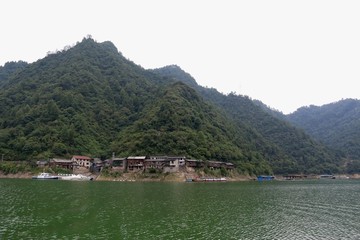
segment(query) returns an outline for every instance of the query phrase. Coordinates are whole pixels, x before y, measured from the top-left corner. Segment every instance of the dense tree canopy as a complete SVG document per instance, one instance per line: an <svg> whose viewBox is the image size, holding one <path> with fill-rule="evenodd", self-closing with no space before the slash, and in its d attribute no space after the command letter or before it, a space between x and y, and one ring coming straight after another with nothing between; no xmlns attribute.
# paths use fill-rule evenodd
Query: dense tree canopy
<svg viewBox="0 0 360 240"><path fill-rule="evenodd" d="M4 66L0 66L0 88L8 83L11 77L15 75L22 70L28 65L26 62L22 61L17 61L19 62L7 62Z"/></svg>
<svg viewBox="0 0 360 240"><path fill-rule="evenodd" d="M273 111L246 96L242 96L232 93L225 95L220 93L215 89L204 88L196 84L195 80L191 81L191 76L175 66L168 66L154 71L161 75L174 78L190 84L209 102L222 109L228 118L230 118L240 130L237 136L242 136L242 139L246 139L242 148L262 156L271 164L273 170L278 173L309 172L315 173L340 171L340 157L323 145L315 141L299 129L294 127L280 117L281 114Z"/></svg>
<svg viewBox="0 0 360 240"><path fill-rule="evenodd" d="M289 115L288 120L297 126L298 126L306 130L305 131L318 140L346 153L347 157L351 158L360 159L360 100L350 99L346 99L319 107L314 106L304 107Z"/></svg>
<svg viewBox="0 0 360 240"><path fill-rule="evenodd" d="M352 99L345 99L334 103L324 105L319 107L315 106L303 107L299 109L295 112L287 116L288 120L295 125L302 128L310 135L319 141L320 141L334 149L335 149L347 159L347 168L349 172L359 172L360 160L360 100Z"/></svg>
<svg viewBox="0 0 360 240"><path fill-rule="evenodd" d="M318 173L339 171L340 159L326 148L309 137L300 130L266 112L247 97L234 94L224 95L213 89L200 87L192 77L175 65L155 70L146 70L123 57L111 42L98 43L89 37L74 46L49 55L45 58L31 64L16 63L11 69L8 64L0 68L0 151L6 159L19 160L41 159L58 156L64 157L76 154L82 154L104 158L109 157L113 151L122 156L162 154L185 155L196 159L230 161L235 163L241 171L252 174L273 173L311 172Z"/></svg>

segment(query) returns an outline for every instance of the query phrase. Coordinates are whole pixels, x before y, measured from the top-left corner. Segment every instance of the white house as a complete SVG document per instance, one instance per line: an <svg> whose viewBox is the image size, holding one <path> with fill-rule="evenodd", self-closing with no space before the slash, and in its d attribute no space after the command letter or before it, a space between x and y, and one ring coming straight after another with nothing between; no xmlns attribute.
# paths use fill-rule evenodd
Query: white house
<svg viewBox="0 0 360 240"><path fill-rule="evenodd" d="M89 157L85 156L73 156L71 160L76 163L77 166L89 168L91 165L91 160L93 160Z"/></svg>

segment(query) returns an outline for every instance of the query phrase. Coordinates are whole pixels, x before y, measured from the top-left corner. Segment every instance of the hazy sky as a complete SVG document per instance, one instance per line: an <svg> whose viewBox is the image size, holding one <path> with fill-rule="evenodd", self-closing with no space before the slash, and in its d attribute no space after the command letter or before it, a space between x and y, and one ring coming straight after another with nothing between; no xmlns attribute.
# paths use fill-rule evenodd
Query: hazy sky
<svg viewBox="0 0 360 240"><path fill-rule="evenodd" d="M294 111L299 107L312 104L320 105L346 98L360 98L360 91L356 88L360 79L360 1L334 0L233 0L203 0L131 0L127 1L55 0L1 0L0 20L1 24L0 47L0 66L9 61L21 60L32 62L45 57L47 52L63 49L67 45L72 45L90 33L97 42L109 40L113 42L124 56L145 68L156 68L175 63L192 75L200 85L215 88L224 93L233 91L262 101L271 107L287 113Z"/></svg>

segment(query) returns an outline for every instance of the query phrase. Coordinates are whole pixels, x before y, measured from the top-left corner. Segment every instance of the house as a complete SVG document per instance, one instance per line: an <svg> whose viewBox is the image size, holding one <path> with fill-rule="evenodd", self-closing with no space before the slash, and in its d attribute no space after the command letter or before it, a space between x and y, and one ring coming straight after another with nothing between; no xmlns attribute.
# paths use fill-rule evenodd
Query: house
<svg viewBox="0 0 360 240"><path fill-rule="evenodd" d="M181 167L185 166L185 161L186 157L182 156L150 156L144 160L144 168L147 169L156 169L161 170L164 172L178 172L180 168Z"/></svg>
<svg viewBox="0 0 360 240"><path fill-rule="evenodd" d="M290 174L289 174L288 175L284 175L283 178L283 179L288 180L304 179L307 178L307 175Z"/></svg>
<svg viewBox="0 0 360 240"><path fill-rule="evenodd" d="M235 165L233 163L225 162L223 164L225 168L225 169L229 170L233 170L235 167Z"/></svg>
<svg viewBox="0 0 360 240"><path fill-rule="evenodd" d="M145 163L146 156L130 156L126 158L127 166L127 170L130 171L140 171L144 170L144 161Z"/></svg>
<svg viewBox="0 0 360 240"><path fill-rule="evenodd" d="M101 159L97 158L94 158L90 168L91 173L92 172L101 172L102 169L104 165L104 163Z"/></svg>
<svg viewBox="0 0 360 240"><path fill-rule="evenodd" d="M186 158L185 156L170 156L166 158L171 161L178 161L178 165L181 166L185 166Z"/></svg>
<svg viewBox="0 0 360 240"><path fill-rule="evenodd" d="M164 172L178 172L180 168L180 166L184 166L185 164L186 157L184 156L168 156L165 161Z"/></svg>
<svg viewBox="0 0 360 240"><path fill-rule="evenodd" d="M126 170L126 162L127 164L126 158L117 158L113 157L110 161L110 166L113 167L111 168L115 170L119 170L123 171Z"/></svg>
<svg viewBox="0 0 360 240"><path fill-rule="evenodd" d="M104 163L104 167L112 167L112 159L107 159L105 161L104 159L103 165Z"/></svg>
<svg viewBox="0 0 360 240"><path fill-rule="evenodd" d="M62 159L54 158L49 161L49 166L54 167L58 167L67 169L72 170L73 170L74 166L76 163L71 160L66 159Z"/></svg>
<svg viewBox="0 0 360 240"><path fill-rule="evenodd" d="M210 169L219 169L223 166L223 162L217 161L209 161L208 160L207 165Z"/></svg>
<svg viewBox="0 0 360 240"><path fill-rule="evenodd" d="M209 161L208 160L207 165L210 169L216 169L225 168L227 170L231 170L235 168L234 164L233 163L217 161Z"/></svg>
<svg viewBox="0 0 360 240"><path fill-rule="evenodd" d="M197 168L201 168L205 166L204 162L200 160L186 159L185 165L187 166L185 167Z"/></svg>
<svg viewBox="0 0 360 240"><path fill-rule="evenodd" d="M163 169L165 165L165 161L167 157L165 156L150 156L150 157L144 160L144 165L145 169L158 169L163 170Z"/></svg>
<svg viewBox="0 0 360 240"><path fill-rule="evenodd" d="M71 160L76 163L76 165L81 167L90 168L91 164L91 160L93 160L89 157L85 156L73 156Z"/></svg>

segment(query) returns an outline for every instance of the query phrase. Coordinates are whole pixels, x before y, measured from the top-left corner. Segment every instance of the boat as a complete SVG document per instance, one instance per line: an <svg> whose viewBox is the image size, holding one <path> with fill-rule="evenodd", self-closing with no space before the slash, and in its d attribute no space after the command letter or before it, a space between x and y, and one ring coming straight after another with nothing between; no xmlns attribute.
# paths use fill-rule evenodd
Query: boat
<svg viewBox="0 0 360 240"><path fill-rule="evenodd" d="M222 182L227 181L226 178L222 177L220 178L204 178L203 180L206 182Z"/></svg>
<svg viewBox="0 0 360 240"><path fill-rule="evenodd" d="M200 178L196 178L191 180L194 182L223 182L227 181L227 179L223 177L219 178L207 178L204 177Z"/></svg>
<svg viewBox="0 0 360 240"><path fill-rule="evenodd" d="M333 175L329 174L323 174L325 175L320 175L320 177L318 178L323 179L335 179L337 178Z"/></svg>
<svg viewBox="0 0 360 240"><path fill-rule="evenodd" d="M43 172L39 174L39 175L31 177L33 178L31 179L38 179L42 180L49 179L57 179L60 177L53 175L52 175L49 173Z"/></svg>
<svg viewBox="0 0 360 240"><path fill-rule="evenodd" d="M81 181L89 181L93 180L93 177L87 176L80 174L59 174L58 176L60 180L64 180Z"/></svg>
<svg viewBox="0 0 360 240"><path fill-rule="evenodd" d="M261 176L257 176L257 180L260 181L270 181L275 179L275 177L270 175L259 175Z"/></svg>

